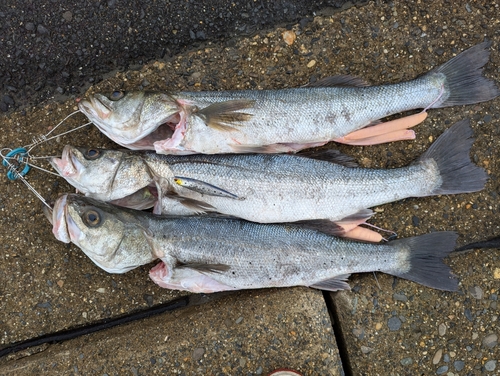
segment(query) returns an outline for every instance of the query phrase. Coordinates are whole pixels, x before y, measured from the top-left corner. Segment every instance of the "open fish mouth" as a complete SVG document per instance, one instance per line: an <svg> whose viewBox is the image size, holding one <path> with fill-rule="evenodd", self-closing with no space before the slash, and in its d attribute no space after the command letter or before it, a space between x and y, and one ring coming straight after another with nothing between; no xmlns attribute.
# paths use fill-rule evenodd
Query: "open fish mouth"
<svg viewBox="0 0 500 376"><path fill-rule="evenodd" d="M171 117L170 121L160 126L152 135L157 140L153 140L153 144L156 151L161 153L161 150L174 150L181 151L185 149L179 145L184 138L187 130L187 125L186 120L182 115L177 114L176 118ZM171 131L170 137L165 137L164 130L160 128L165 126L166 124Z"/></svg>
<svg viewBox="0 0 500 376"><path fill-rule="evenodd" d="M98 98L97 95L91 96L87 99L84 99L79 102L78 105L81 111L88 117L92 119L97 118L103 120L107 119L111 115L112 111L105 103Z"/></svg>
<svg viewBox="0 0 500 376"><path fill-rule="evenodd" d="M57 239L65 243L71 243L71 238L67 223L67 195L63 195L56 200L51 212L48 208L44 211L47 218L50 212L52 215L52 219L49 219L53 226L52 232Z"/></svg>
<svg viewBox="0 0 500 376"><path fill-rule="evenodd" d="M76 157L73 154L70 146L66 145L63 150L61 158L52 158L51 162L53 166L61 176L66 177L73 177L79 173L83 167Z"/></svg>

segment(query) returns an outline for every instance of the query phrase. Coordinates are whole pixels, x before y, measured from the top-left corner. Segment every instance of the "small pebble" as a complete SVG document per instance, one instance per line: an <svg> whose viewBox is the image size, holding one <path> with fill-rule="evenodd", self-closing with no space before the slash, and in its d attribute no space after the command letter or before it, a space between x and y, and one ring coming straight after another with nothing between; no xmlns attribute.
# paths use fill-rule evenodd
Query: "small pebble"
<svg viewBox="0 0 500 376"><path fill-rule="evenodd" d="M474 298L479 300L483 298L483 291L479 286L476 286L469 288L469 291Z"/></svg>
<svg viewBox="0 0 500 376"><path fill-rule="evenodd" d="M399 362L404 366L407 366L411 364L412 362L412 358L410 357L408 357L403 359Z"/></svg>
<svg viewBox="0 0 500 376"><path fill-rule="evenodd" d="M444 336L446 334L446 330L447 328L445 324L443 323L442 323L438 326L438 330L439 336Z"/></svg>
<svg viewBox="0 0 500 376"><path fill-rule="evenodd" d="M419 219L417 216L412 216L412 223L414 227L418 227L419 225L420 220Z"/></svg>
<svg viewBox="0 0 500 376"><path fill-rule="evenodd" d="M373 348L372 348L365 346L361 346L361 351L363 354L367 354L373 351Z"/></svg>
<svg viewBox="0 0 500 376"><path fill-rule="evenodd" d="M205 349L203 348L196 348L193 352L193 356L192 354L193 360L197 361L201 360L205 352Z"/></svg>
<svg viewBox="0 0 500 376"><path fill-rule="evenodd" d="M491 360L487 362L486 361L484 368L488 371L494 371L496 367L496 360Z"/></svg>
<svg viewBox="0 0 500 376"><path fill-rule="evenodd" d="M458 360L453 363L453 364L456 371L460 371L464 368L465 364L463 361L459 360Z"/></svg>
<svg viewBox="0 0 500 376"><path fill-rule="evenodd" d="M471 322L475 321L474 320L472 316L472 314L470 310L471 309L466 308L464 311L464 314L467 319Z"/></svg>
<svg viewBox="0 0 500 376"><path fill-rule="evenodd" d="M363 328L354 328L352 331L355 336L360 339L363 339L365 333Z"/></svg>
<svg viewBox="0 0 500 376"><path fill-rule="evenodd" d="M237 324L239 324L243 321L243 317L241 316L235 320L236 325Z"/></svg>
<svg viewBox="0 0 500 376"><path fill-rule="evenodd" d="M405 296L407 295L395 293L394 295L393 293L393 299L397 301L407 302L408 298Z"/></svg>
<svg viewBox="0 0 500 376"><path fill-rule="evenodd" d="M448 370L448 366L446 365L444 365L440 367L436 370L436 373L439 375L446 373Z"/></svg>
<svg viewBox="0 0 500 376"><path fill-rule="evenodd" d="M494 275L494 279L500 279L500 268L495 268L494 270L493 277Z"/></svg>
<svg viewBox="0 0 500 376"><path fill-rule="evenodd" d="M435 354L433 358L432 363L436 365L437 364L440 362L442 355L443 351L442 349L438 349Z"/></svg>
<svg viewBox="0 0 500 376"><path fill-rule="evenodd" d="M443 360L446 364L447 363L450 361L450 357L449 354L445 353L447 354L444 354Z"/></svg>
<svg viewBox="0 0 500 376"><path fill-rule="evenodd" d="M260 375L263 373L263 368L260 366L256 369L255 374Z"/></svg>
<svg viewBox="0 0 500 376"><path fill-rule="evenodd" d="M394 316L395 317L391 317L388 321L387 324L389 328L389 330L394 331L395 331L399 330L402 324L400 319L399 318Z"/></svg>
<svg viewBox="0 0 500 376"><path fill-rule="evenodd" d="M44 25L39 24L37 27L37 31L38 33L44 35L42 34L47 34L49 32L48 29L43 26Z"/></svg>
<svg viewBox="0 0 500 376"><path fill-rule="evenodd" d="M497 335L493 333L494 334L490 334L484 338L482 342L485 347L491 348L495 347L498 343L498 337Z"/></svg>
<svg viewBox="0 0 500 376"><path fill-rule="evenodd" d="M311 60L307 65L308 68L311 68L315 66L316 65L316 61L315 60Z"/></svg>
<svg viewBox="0 0 500 376"><path fill-rule="evenodd" d="M295 42L296 38L296 33L290 30L288 30L284 32L283 33L282 35L283 39L287 45L291 45Z"/></svg>
<svg viewBox="0 0 500 376"><path fill-rule="evenodd" d="M65 11L62 16L65 21L70 22L72 19L72 12L70 11Z"/></svg>

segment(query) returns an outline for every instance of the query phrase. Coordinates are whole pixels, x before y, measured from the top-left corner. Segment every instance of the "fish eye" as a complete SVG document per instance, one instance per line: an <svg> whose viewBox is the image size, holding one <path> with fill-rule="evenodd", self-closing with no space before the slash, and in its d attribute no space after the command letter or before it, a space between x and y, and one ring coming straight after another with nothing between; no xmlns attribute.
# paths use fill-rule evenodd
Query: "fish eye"
<svg viewBox="0 0 500 376"><path fill-rule="evenodd" d="M115 101L116 101L124 97L125 93L122 91L113 91L109 97L110 100Z"/></svg>
<svg viewBox="0 0 500 376"><path fill-rule="evenodd" d="M85 212L82 217L85 223L90 227L98 227L101 223L101 217L99 213L95 210L91 209Z"/></svg>
<svg viewBox="0 0 500 376"><path fill-rule="evenodd" d="M84 154L84 157L89 160L94 160L100 157L101 153L102 152L98 149L87 149Z"/></svg>

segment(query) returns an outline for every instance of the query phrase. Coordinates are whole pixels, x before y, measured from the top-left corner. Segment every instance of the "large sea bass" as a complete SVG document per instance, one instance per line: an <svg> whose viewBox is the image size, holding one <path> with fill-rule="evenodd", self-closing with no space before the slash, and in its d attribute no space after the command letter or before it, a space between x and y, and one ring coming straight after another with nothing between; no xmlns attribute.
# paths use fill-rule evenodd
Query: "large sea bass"
<svg viewBox="0 0 500 376"><path fill-rule="evenodd" d="M373 213L368 208L409 197L420 197L433 195L472 192L483 189L487 177L485 171L471 163L469 154L473 139L468 120L463 120L446 130L417 161L407 167L383 170L347 167L342 164L291 155L200 155L184 156L158 155L152 152L122 151L65 147L61 158L52 158L51 163L61 176L85 195L104 201L114 201L118 205L140 209L155 206L155 213L182 215L205 211L213 211L261 223L272 223L304 221L331 234L376 241L378 238L366 238L359 233L374 234L357 226L367 220Z"/></svg>
<svg viewBox="0 0 500 376"><path fill-rule="evenodd" d="M365 145L414 138L414 132L406 129L426 119L425 112L382 124L377 122L386 116L408 110L420 108L426 109L476 103L491 100L500 94L496 84L482 76L482 67L488 62L490 42L484 42L463 52L443 65L412 81L380 86L370 86L353 77L339 76L322 80L314 86L277 90L202 92L182 92L175 94L141 91L127 93L116 91L109 96L97 93L79 102L79 109L105 134L117 143L131 149L152 150L162 154L208 154L257 152L264 153L290 152L335 141L360 145Z"/></svg>
<svg viewBox="0 0 500 376"><path fill-rule="evenodd" d="M337 238L316 231L288 225L265 225L234 219L211 217L188 217L168 218L133 210L120 208L77 195L67 195L60 197L54 206L52 213L45 211L53 226L53 232L58 240L73 243L82 249L98 266L111 273L122 273L160 258L161 262L150 271L150 277L159 285L166 288L208 293L218 291L275 287L304 286L333 291L350 288L346 281L351 273L379 271L410 280L437 289L455 291L458 283L442 260L454 247L457 236L452 232L437 232L417 237L392 241L384 244L358 243Z"/></svg>

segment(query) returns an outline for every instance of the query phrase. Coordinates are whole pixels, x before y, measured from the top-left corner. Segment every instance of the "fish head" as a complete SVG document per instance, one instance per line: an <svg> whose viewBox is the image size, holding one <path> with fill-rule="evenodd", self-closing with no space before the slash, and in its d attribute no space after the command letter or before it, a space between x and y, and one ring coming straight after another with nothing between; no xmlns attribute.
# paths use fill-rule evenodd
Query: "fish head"
<svg viewBox="0 0 500 376"><path fill-rule="evenodd" d="M170 137L179 119L180 105L173 97L165 93L142 91L125 92L121 91L115 91L108 95L97 93L79 101L78 106L81 112L85 114L99 129L111 139L119 144L132 149L154 149L153 142Z"/></svg>
<svg viewBox="0 0 500 376"><path fill-rule="evenodd" d="M134 154L133 152L117 150L110 150L95 148L79 148L67 145L63 149L61 158L54 157L49 161L56 171L73 186L79 191L90 197L105 201L110 201L123 198L134 193L151 184L153 179L144 160L140 154Z"/></svg>
<svg viewBox="0 0 500 376"><path fill-rule="evenodd" d="M147 238L147 231L141 220L142 213L133 213L89 198L74 194L65 194L56 201L51 214L49 209L44 213L48 216L53 215L49 219L53 226L53 233L57 239L66 243L70 242L76 245L99 267L110 273L123 273L139 266L150 262L156 259Z"/></svg>

